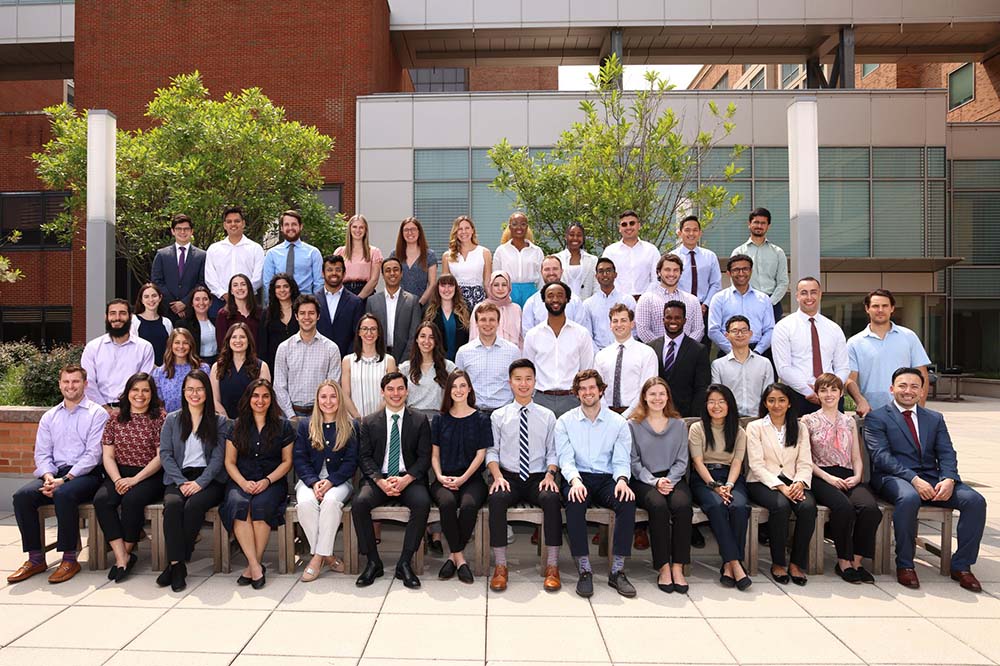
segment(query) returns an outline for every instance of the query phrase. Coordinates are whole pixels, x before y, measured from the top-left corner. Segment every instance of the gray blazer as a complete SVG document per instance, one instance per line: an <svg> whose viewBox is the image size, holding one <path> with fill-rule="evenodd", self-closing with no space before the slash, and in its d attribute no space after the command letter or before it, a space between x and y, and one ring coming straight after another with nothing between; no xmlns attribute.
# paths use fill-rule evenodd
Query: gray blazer
<svg viewBox="0 0 1000 666"><path fill-rule="evenodd" d="M182 430L180 421L181 411L168 413L161 431L160 446L160 458L164 473L164 485L180 485L188 481L182 472L185 450L185 442L181 436ZM195 481L204 489L213 479L224 484L228 479L228 474L225 469L224 462L226 440L231 436L231 422L223 415L217 415L218 429L217 442L202 443L207 465L202 473Z"/></svg>
<svg viewBox="0 0 1000 666"><path fill-rule="evenodd" d="M422 311L417 297L405 291L400 288L399 301L396 307L393 340L391 341L392 355L398 364L408 359L410 348L422 319ZM387 318L386 297L384 292L377 292L368 298L366 304L366 312L375 315L385 332Z"/></svg>

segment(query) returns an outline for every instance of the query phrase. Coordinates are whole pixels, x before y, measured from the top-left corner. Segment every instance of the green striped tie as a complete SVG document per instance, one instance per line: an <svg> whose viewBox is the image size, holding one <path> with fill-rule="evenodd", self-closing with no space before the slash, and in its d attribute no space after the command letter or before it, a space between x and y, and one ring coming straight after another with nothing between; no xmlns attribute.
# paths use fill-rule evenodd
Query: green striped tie
<svg viewBox="0 0 1000 666"><path fill-rule="evenodd" d="M400 435L398 423L399 419L399 414L392 416L392 424L389 443L388 466L388 476L398 476L399 472L400 452L401 448L400 443Z"/></svg>

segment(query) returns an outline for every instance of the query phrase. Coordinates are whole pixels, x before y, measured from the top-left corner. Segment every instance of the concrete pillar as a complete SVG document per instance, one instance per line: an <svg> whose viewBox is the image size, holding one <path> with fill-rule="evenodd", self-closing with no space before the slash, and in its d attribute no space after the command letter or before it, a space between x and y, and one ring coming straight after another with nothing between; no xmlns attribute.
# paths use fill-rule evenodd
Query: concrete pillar
<svg viewBox="0 0 1000 666"><path fill-rule="evenodd" d="M787 110L788 140L791 251L791 290L797 280L810 275L820 279L819 181L818 168L818 119L816 98L811 96L798 96L790 103Z"/></svg>
<svg viewBox="0 0 1000 666"><path fill-rule="evenodd" d="M114 295L115 255L116 183L116 116L107 110L90 110L88 114L87 167L86 292L86 336L89 341L105 332L105 314L106 304Z"/></svg>

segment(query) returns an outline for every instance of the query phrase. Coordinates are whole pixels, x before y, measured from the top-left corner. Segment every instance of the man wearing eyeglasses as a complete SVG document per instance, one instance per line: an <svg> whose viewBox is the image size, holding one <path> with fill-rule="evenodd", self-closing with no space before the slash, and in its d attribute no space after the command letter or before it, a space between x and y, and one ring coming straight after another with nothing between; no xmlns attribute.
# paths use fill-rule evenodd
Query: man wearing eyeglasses
<svg viewBox="0 0 1000 666"><path fill-rule="evenodd" d="M628 210L620 214L619 229L621 240L612 244L605 249L603 255L612 260L617 268L617 285L624 293L631 294L637 300L652 285L656 283L656 265L660 257L660 251L652 244L639 238L641 224L636 211Z"/></svg>
<svg viewBox="0 0 1000 666"><path fill-rule="evenodd" d="M765 387L774 382L774 372L770 362L750 349L749 342L753 333L750 322L747 317L737 314L726 320L725 337L731 349L728 353L712 362L711 375L713 384L722 384L733 390L740 416L757 417L761 395Z"/></svg>
<svg viewBox="0 0 1000 666"><path fill-rule="evenodd" d="M725 323L735 315L741 315L749 319L752 336L748 341L749 348L764 356L770 348L772 332L775 324L772 304L768 296L750 286L754 261L746 254L735 254L728 259L727 269L732 285L714 295L710 303L708 336L720 350L719 357L733 350L724 329Z"/></svg>

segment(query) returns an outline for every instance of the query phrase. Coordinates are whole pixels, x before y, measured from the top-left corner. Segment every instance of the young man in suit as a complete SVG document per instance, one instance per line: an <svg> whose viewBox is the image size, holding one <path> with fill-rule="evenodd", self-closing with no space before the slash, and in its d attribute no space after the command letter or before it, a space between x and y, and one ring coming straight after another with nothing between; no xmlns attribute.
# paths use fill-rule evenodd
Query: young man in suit
<svg viewBox="0 0 1000 666"><path fill-rule="evenodd" d="M364 304L360 298L342 286L346 268L343 257L329 254L323 261L323 289L316 293L321 305L320 319L317 328L320 334L336 343L342 357L352 352L354 340L360 320L364 312Z"/></svg>
<svg viewBox="0 0 1000 666"><path fill-rule="evenodd" d="M663 323L666 334L648 343L657 355L659 375L669 384L674 405L684 417L699 417L698 407L702 402L701 397L710 383L711 374L707 348L684 333L684 327L686 319L686 304L680 301L672 300L665 304L663 312Z"/></svg>
<svg viewBox="0 0 1000 666"><path fill-rule="evenodd" d="M195 287L205 284L205 269L206 251L192 245L193 223L187 214L177 214L171 220L171 233L175 240L173 244L157 251L152 264L151 281L159 287L168 304L168 315L173 322L193 315L190 309L190 298Z"/></svg>
<svg viewBox="0 0 1000 666"><path fill-rule="evenodd" d="M395 577L401 579L407 588L420 588L421 582L412 569L411 560L420 544L426 528L431 502L426 482L431 459L431 435L429 423L425 416L406 408L407 382L405 375L393 371L382 378L381 387L385 407L361 420L359 466L364 476L361 487L352 504L352 517L358 537L359 552L367 556L367 564L355 584L360 587L367 587L383 574L383 565L377 549L371 510L391 501L398 501L410 509L410 518L406 527L401 554L395 568Z"/></svg>
<svg viewBox="0 0 1000 666"><path fill-rule="evenodd" d="M409 359L409 351L422 317L422 312L417 297L401 289L402 265L394 256L383 260L381 268L385 289L372 295L365 303L366 312L374 315L382 326L387 344L387 352L391 354L398 364Z"/></svg>
<svg viewBox="0 0 1000 666"><path fill-rule="evenodd" d="M957 529L958 547L951 560L951 578L969 591L980 592L982 587L970 569L977 559L986 519L986 501L977 491L962 482L957 470L957 458L942 414L919 406L925 378L918 368L904 367L893 372L890 390L893 399L891 403L869 413L864 420L864 435L872 461L871 486L885 499L894 505L893 522L896 545L897 582L914 590L920 586L913 564L918 511L923 504L960 510L960 517Z"/></svg>

